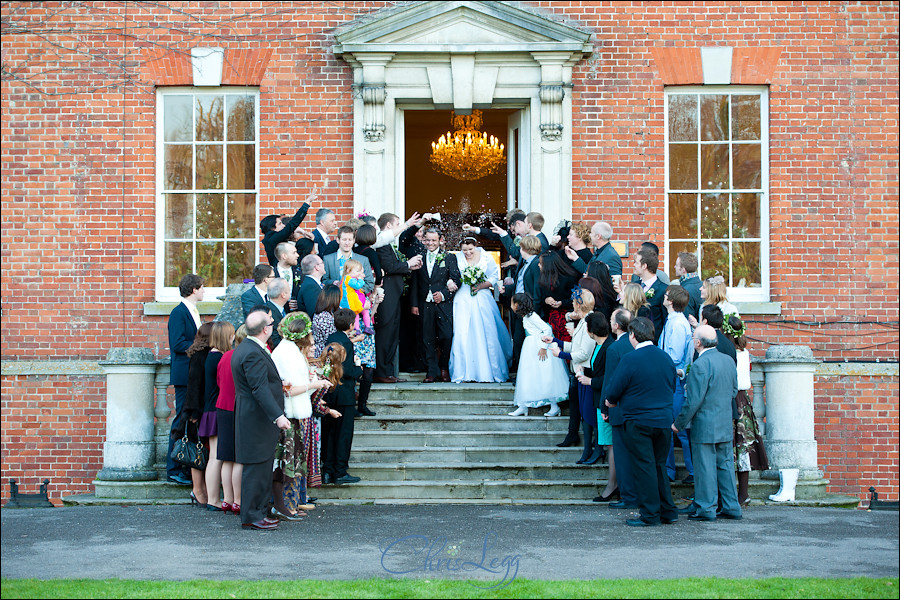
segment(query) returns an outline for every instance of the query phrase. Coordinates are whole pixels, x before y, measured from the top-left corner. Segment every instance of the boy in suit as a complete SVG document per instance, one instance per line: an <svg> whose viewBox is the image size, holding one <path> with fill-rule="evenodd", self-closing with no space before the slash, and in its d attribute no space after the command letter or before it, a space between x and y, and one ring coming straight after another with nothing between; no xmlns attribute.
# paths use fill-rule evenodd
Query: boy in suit
<svg viewBox="0 0 900 600"><path fill-rule="evenodd" d="M526 293L531 297L537 313L543 317L543 311L539 302L540 296L539 282L540 276L540 269L538 259L541 253L542 245L537 237L531 235L523 237L518 248L520 255L519 264L514 278L506 278L503 285L513 287L513 293ZM522 347L525 337L525 331L521 317L512 312L511 318L513 345L512 365L511 370L517 368Z"/></svg>
<svg viewBox="0 0 900 600"><path fill-rule="evenodd" d="M326 397L327 405L341 413L341 417L323 421L323 482L339 484L359 482L360 478L349 475L347 471L353 436L356 400L355 395L356 382L363 374L359 361L354 352L353 345L348 336L353 335L356 316L353 310L342 308L334 312L334 323L336 331L326 339L326 347L332 343L338 343L344 348L346 355L343 365L343 375L340 384Z"/></svg>
<svg viewBox="0 0 900 600"><path fill-rule="evenodd" d="M427 373L422 383L432 383L439 379L445 382L450 382L449 363L453 331L453 313L452 296L461 284L461 277L455 254L440 252L441 235L437 229L430 229L425 232L423 242L427 251L423 259L424 266L415 272L412 299L412 314L423 316L423 334L426 350Z"/></svg>

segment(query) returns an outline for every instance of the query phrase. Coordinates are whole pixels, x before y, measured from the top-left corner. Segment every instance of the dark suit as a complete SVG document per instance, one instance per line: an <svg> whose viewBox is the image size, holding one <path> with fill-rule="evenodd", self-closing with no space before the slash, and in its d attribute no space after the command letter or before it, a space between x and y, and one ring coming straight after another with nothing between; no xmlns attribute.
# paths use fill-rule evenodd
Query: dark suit
<svg viewBox="0 0 900 600"><path fill-rule="evenodd" d="M672 401L675 387L676 371L673 361L664 351L651 344L637 349L621 358L605 395L610 404L620 404L624 421L624 441L631 460L631 466L639 502L641 520L649 524L658 524L660 520L673 521L677 519L677 512L672 498L666 467L666 460L671 441Z"/></svg>
<svg viewBox="0 0 900 600"><path fill-rule="evenodd" d="M184 429L181 423L184 418L184 407L187 390L189 365L189 359L186 352L193 342L197 332L197 327L190 310L181 301L171 312L167 324L170 355L170 384L174 386L175 392L175 414L172 420L167 456L167 476L181 475L186 472L185 468L173 461L170 457L175 440L173 436Z"/></svg>
<svg viewBox="0 0 900 600"><path fill-rule="evenodd" d="M674 426L680 430L691 428L691 450L694 463L694 501L698 506L696 514L714 519L720 495L724 512L733 515L741 515L741 509L737 499L733 459L733 445L732 400L738 392L736 369L730 359L722 353L707 349L692 365L687 380L685 402L675 420Z"/></svg>
<svg viewBox="0 0 900 600"><path fill-rule="evenodd" d="M587 273L590 262L603 262L607 267L611 275L622 275L622 263L621 259L611 243L606 243L600 249L596 249L590 259L586 264L582 258L575 260L572 266L583 273Z"/></svg>
<svg viewBox="0 0 900 600"><path fill-rule="evenodd" d="M265 511L272 489L272 470L276 446L279 440L280 430L273 422L285 412L281 378L268 351L254 339L247 338L237 347L232 355L231 366L236 390L235 413L235 428L236 462L243 464L241 516L242 523L248 524L265 518Z"/></svg>
<svg viewBox="0 0 900 600"><path fill-rule="evenodd" d="M682 277L679 282L682 287L689 293L689 301L683 312L686 316L694 316L694 318L699 320L700 314L700 308L702 304L700 293L702 282L698 276L695 275L690 277Z"/></svg>
<svg viewBox="0 0 900 600"><path fill-rule="evenodd" d="M338 251L339 247L337 240L333 239L329 242L326 242L319 230L315 228L312 233L314 238L313 241L317 246L318 256L323 257L329 254L332 254Z"/></svg>
<svg viewBox="0 0 900 600"><path fill-rule="evenodd" d="M271 230L265 234L262 242L265 249L269 264L275 267L278 261L275 255L275 249L279 243L286 241L290 238L296 228L301 224L305 217L309 208L309 204L304 203L291 219L281 230L277 231Z"/></svg>
<svg viewBox="0 0 900 600"><path fill-rule="evenodd" d="M326 285L332 283L341 287L343 277L339 261L342 256L340 253L333 253L323 257L323 261L325 268L325 274L322 279L322 283ZM374 271L368 259L363 255L352 252L350 259L355 260L361 263L364 273L365 287L361 290L367 294L374 290Z"/></svg>
<svg viewBox="0 0 900 600"><path fill-rule="evenodd" d="M404 277L411 272L408 263L398 258L392 246L389 244L375 249L383 272L382 283L384 294L384 298L376 315L375 324L376 365L375 376L381 378L396 376L398 372L395 363L395 357L399 344L401 312L401 298L404 288Z"/></svg>
<svg viewBox="0 0 900 600"><path fill-rule="evenodd" d="M302 283L298 290L297 305L298 303L298 310L306 313L311 318L315 315L315 308L320 294L322 290L322 286L312 278L308 276L304 278Z"/></svg>
<svg viewBox="0 0 900 600"><path fill-rule="evenodd" d="M454 281L458 287L462 284L455 254L445 253L443 261L435 261L431 274L428 273L427 252L423 257L423 266L414 273L413 283L412 306L418 307L423 320L423 338L425 342L427 377L438 377L442 371L449 371L449 363L453 332L453 295L447 287L449 281ZM426 302L430 291L432 294L440 292L443 298L440 303Z"/></svg>
<svg viewBox="0 0 900 600"><path fill-rule="evenodd" d="M355 364L353 346L345 332L336 331L327 338L326 346L334 342L340 343L347 354L343 363L343 373L340 385L326 395L327 405L343 415L336 419L324 419L323 424L323 437L322 441L323 457L323 474L328 474L337 479L347 474L348 465L353 437L356 400L355 395L356 380L362 376L362 369Z"/></svg>
<svg viewBox="0 0 900 600"><path fill-rule="evenodd" d="M654 344L658 343L659 338L661 334L666 321L668 312L663 304L665 293L668 285L664 283L658 277L650 287L653 292L651 297L647 298L647 301L650 306L651 316L654 326ZM651 293L648 290L645 294ZM639 279L637 283L641 283Z"/></svg>
<svg viewBox="0 0 900 600"><path fill-rule="evenodd" d="M544 313L543 308L540 304L541 296L539 282L540 276L539 257L535 257L527 264L520 258L516 273L513 278L516 282L513 287L513 295L517 289L520 273L522 276L524 293L528 294L533 301L535 311L538 315L543 317ZM511 317L513 344L512 366L517 369L522 346L525 338L525 333L522 318L512 312Z"/></svg>
<svg viewBox="0 0 900 600"><path fill-rule="evenodd" d="M624 428L624 420L621 407L617 405L607 408L605 404L606 394L602 393L601 411L609 416L608 422L612 429L613 453L619 492L621 500L628 506L638 506L638 498L631 468L629 455L625 446L623 434ZM610 383L622 358L634 350L626 333L610 345L606 353L606 360L602 383L601 391L610 388ZM592 379L592 386L596 388Z"/></svg>
<svg viewBox="0 0 900 600"><path fill-rule="evenodd" d="M270 349L274 350L280 342L282 338L277 329L280 322L284 317L288 308L286 304L282 309L270 300L266 305L269 310L274 321L272 333L268 343Z"/></svg>
<svg viewBox="0 0 900 600"><path fill-rule="evenodd" d="M261 305L265 306L268 301L267 295L265 299L260 295L254 284L254 286L252 286L241 295L241 300L244 319L246 319L251 310Z"/></svg>
<svg viewBox="0 0 900 600"><path fill-rule="evenodd" d="M537 232L539 233L533 234L540 240L542 248L542 253L545 253L549 251L550 247L549 241L547 237L541 232Z"/></svg>

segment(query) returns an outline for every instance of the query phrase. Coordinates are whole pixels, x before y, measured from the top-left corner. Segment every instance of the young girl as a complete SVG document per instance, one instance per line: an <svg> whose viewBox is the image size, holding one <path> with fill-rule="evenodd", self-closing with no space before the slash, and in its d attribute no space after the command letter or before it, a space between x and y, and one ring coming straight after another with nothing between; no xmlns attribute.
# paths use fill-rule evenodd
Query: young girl
<svg viewBox="0 0 900 600"><path fill-rule="evenodd" d="M550 404L550 410L544 415L550 417L560 415L558 402L568 397L569 379L565 362L561 359L548 354L549 344L542 342L542 336L552 336L552 328L534 312L533 302L530 296L524 293L514 294L511 303L511 309L522 318L526 336L520 355L514 400L518 407L516 411L509 413L510 417L526 415L529 407L538 407Z"/></svg>
<svg viewBox="0 0 900 600"><path fill-rule="evenodd" d="M322 453L320 416L327 416L333 418L339 418L343 415L336 410L329 408L324 400L329 388L321 387L311 394L312 415L302 421L304 450L307 468L307 488L322 486L321 467L321 453ZM319 357L315 358L315 347L311 344L306 353L308 361L309 377L311 382L320 381L329 381L331 390L339 384L343 375L342 364L345 358L345 349L339 344L333 343L326 346ZM308 504L313 501L307 498Z"/></svg>
<svg viewBox="0 0 900 600"><path fill-rule="evenodd" d="M356 315L355 329L369 335L374 335L369 311L371 304L366 295L362 290L365 285L365 274L361 262L351 259L346 262L343 269L341 287L341 298L340 307L352 310ZM364 327L360 329L359 322L360 315L362 315Z"/></svg>
<svg viewBox="0 0 900 600"><path fill-rule="evenodd" d="M735 399L740 417L735 421L734 446L738 488L738 501L743 506L749 504L749 470L768 470L769 466L766 452L758 428L751 399L746 392L751 389L750 370L750 356L745 335L745 327L741 319L735 315L731 315L724 321L722 330L726 337L734 343L737 357L738 393Z"/></svg>

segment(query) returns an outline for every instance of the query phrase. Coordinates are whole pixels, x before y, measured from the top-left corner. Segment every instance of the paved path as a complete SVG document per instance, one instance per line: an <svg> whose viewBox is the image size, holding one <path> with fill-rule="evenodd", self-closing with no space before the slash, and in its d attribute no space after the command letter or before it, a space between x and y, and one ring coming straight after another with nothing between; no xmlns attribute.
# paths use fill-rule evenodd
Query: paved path
<svg viewBox="0 0 900 600"><path fill-rule="evenodd" d="M639 529L624 526L624 520L632 512L611 510L604 506L364 506L319 506L304 522L284 523L277 532L241 531L236 516L211 513L187 506L77 507L2 511L2 576L12 578L255 579L411 577L477 578L496 583L515 577L540 579L806 576L835 577L863 576L898 577L898 513L822 508L750 507L741 522L694 523L683 519L674 525Z"/></svg>

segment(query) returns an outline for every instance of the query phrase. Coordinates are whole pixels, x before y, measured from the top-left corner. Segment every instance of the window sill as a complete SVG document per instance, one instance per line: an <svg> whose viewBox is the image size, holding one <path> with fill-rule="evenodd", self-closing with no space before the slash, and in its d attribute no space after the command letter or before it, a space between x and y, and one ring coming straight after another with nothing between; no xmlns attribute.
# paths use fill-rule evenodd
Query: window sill
<svg viewBox="0 0 900 600"><path fill-rule="evenodd" d="M733 302L742 316L747 315L781 315L781 302Z"/></svg>
<svg viewBox="0 0 900 600"><path fill-rule="evenodd" d="M167 302L151 302L143 304L143 314L146 316L168 316L171 312L180 302L171 301ZM217 315L222 307L222 301L203 301L198 303L197 307L201 315Z"/></svg>

